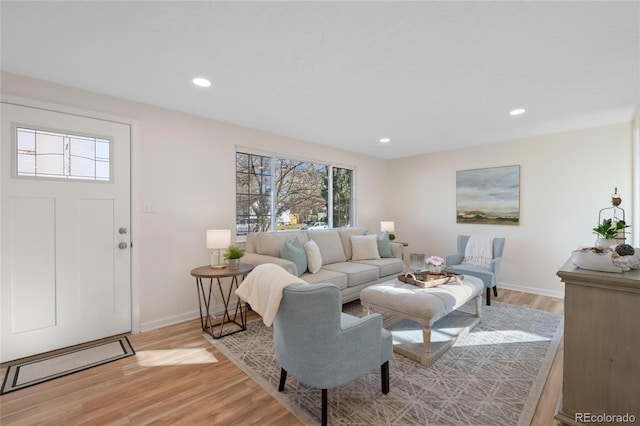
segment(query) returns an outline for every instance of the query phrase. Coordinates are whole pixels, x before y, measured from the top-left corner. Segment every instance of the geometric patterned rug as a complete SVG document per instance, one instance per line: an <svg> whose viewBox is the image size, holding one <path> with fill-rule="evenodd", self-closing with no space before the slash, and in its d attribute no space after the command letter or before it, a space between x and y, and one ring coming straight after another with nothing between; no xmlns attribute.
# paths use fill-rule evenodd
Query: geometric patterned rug
<svg viewBox="0 0 640 426"><path fill-rule="evenodd" d="M342 386L328 390L328 423L334 425L523 425L529 425L534 413L563 332L563 316L542 311L493 301L491 306L482 306L482 322L460 339L430 367L424 367L419 363L394 352L390 365L390 393L382 395L379 368ZM230 335L218 340L207 339L226 356L294 414L306 425L320 424L321 391L297 382L294 376L288 376L284 392L277 392L280 374L280 368L274 356L272 330L259 319L249 323L247 331ZM360 316L361 308L357 301L344 305L343 311ZM475 300L460 309L470 313L475 312ZM434 324L434 328L446 327L446 317Z"/></svg>

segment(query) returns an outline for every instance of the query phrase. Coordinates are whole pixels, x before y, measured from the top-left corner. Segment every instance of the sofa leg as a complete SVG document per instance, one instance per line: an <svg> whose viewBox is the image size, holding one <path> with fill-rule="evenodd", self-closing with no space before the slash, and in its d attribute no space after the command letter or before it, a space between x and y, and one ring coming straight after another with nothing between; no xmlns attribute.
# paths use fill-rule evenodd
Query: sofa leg
<svg viewBox="0 0 640 426"><path fill-rule="evenodd" d="M322 389L322 426L326 426L327 424L327 409L328 403L327 398L328 400L327 393L327 389Z"/></svg>
<svg viewBox="0 0 640 426"><path fill-rule="evenodd" d="M281 372L279 385L278 389L281 393L284 390L286 378L287 376L287 371L283 368L281 368Z"/></svg>
<svg viewBox="0 0 640 426"><path fill-rule="evenodd" d="M387 361L381 365L381 373L382 389L382 393L384 394L388 394L389 392L389 361Z"/></svg>
<svg viewBox="0 0 640 426"><path fill-rule="evenodd" d="M486 287L486 305L489 306L490 306L490 292L491 294L490 288Z"/></svg>
<svg viewBox="0 0 640 426"><path fill-rule="evenodd" d="M497 286L493 286L493 292L495 297L498 297L497 290Z"/></svg>

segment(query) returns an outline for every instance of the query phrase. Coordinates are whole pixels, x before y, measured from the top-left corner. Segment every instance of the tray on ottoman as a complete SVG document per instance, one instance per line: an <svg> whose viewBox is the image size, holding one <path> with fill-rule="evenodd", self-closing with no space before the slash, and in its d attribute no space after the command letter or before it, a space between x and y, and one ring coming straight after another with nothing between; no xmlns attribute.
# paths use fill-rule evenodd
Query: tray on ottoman
<svg viewBox="0 0 640 426"><path fill-rule="evenodd" d="M462 285L462 281L464 280L464 275L451 272L446 272L438 274L425 272L416 274L410 273L400 274L397 279L402 282L418 286L424 288L429 288L444 284L455 284Z"/></svg>

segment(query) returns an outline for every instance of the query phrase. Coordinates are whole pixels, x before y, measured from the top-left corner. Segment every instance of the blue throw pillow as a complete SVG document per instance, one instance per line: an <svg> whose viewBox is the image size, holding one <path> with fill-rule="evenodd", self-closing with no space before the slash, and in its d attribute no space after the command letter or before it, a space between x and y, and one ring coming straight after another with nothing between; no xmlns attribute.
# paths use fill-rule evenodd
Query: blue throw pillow
<svg viewBox="0 0 640 426"><path fill-rule="evenodd" d="M379 254L381 258L389 258L393 257L390 243L388 231L384 231L379 234L377 238L378 250Z"/></svg>
<svg viewBox="0 0 640 426"><path fill-rule="evenodd" d="M381 258L389 258L393 257L393 256L390 244L389 235L388 231L384 231L377 236L377 240L378 252ZM365 235L371 235L371 232L365 230Z"/></svg>
<svg viewBox="0 0 640 426"><path fill-rule="evenodd" d="M307 271L307 257L303 247L297 237L291 242L287 241L286 240L280 252L280 257L284 259L292 261L296 265L297 271L297 275L300 276Z"/></svg>

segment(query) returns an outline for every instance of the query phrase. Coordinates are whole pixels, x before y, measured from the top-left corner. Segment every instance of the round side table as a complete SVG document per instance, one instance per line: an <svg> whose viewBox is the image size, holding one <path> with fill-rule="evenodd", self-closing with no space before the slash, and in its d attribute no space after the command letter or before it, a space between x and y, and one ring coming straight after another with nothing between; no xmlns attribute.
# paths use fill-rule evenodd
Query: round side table
<svg viewBox="0 0 640 426"><path fill-rule="evenodd" d="M200 312L202 330L206 332L215 339L238 332L246 330L246 314L241 300L239 297L236 303L233 317L230 316L229 309L229 305L232 291L238 288L239 284L239 276L243 279L247 274L253 270L254 266L241 263L238 269L214 269L208 265L195 268L191 270L191 275L196 278L196 285L198 293ZM214 324L215 315L211 312L211 302L215 278L221 296L224 307L222 318L219 324ZM226 297L222 285L221 278L231 278L231 282ZM209 279L208 290L202 280ZM238 327L227 327L225 330L225 324L229 325L234 324ZM213 326L219 327L219 331L216 333Z"/></svg>

